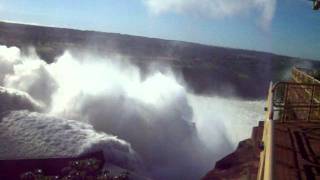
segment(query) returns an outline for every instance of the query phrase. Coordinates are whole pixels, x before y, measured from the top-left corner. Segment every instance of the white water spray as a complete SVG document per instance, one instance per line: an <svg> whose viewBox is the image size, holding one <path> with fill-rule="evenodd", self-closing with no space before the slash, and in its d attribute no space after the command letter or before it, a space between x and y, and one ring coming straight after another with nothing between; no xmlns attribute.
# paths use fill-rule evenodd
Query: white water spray
<svg viewBox="0 0 320 180"><path fill-rule="evenodd" d="M208 170L213 167L214 162L233 150L238 141L248 137L252 126L256 125L259 119L260 109L262 102L253 102L230 99L226 100L220 97L201 97L188 93L184 86L176 80L172 72L163 73L156 70L149 74L146 78L142 78L139 68L120 57L102 58L91 56L76 58L67 52L51 65L34 56L32 58L22 57L17 49L7 48L11 55L0 55L0 64L5 71L1 71L0 75L2 86L18 89L29 94L44 107L42 111L54 116L69 119L76 119L92 126L92 130L115 135L128 142L141 158L148 170L150 176L156 179L198 179ZM30 138L36 142L40 134L50 131L50 127L42 131L35 127L37 123L33 123L27 129L33 129ZM62 124L65 120L53 121L41 115L37 122L42 118L44 122ZM4 49L1 53L6 54L6 47L0 47ZM56 151L63 152L58 146ZM12 127L20 127L13 123ZM77 130L82 132L82 126ZM82 146L76 143L75 147ZM67 143L61 139L62 144ZM104 150L108 153L108 147ZM86 140L90 141L89 135ZM6 122L10 121L9 117Z"/></svg>

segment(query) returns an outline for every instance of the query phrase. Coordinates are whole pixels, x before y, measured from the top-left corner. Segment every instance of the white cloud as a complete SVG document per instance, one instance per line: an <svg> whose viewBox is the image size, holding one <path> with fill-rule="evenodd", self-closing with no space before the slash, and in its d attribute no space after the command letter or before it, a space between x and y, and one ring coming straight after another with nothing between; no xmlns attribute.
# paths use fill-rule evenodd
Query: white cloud
<svg viewBox="0 0 320 180"><path fill-rule="evenodd" d="M198 15L202 16L206 16L210 18L219 18L223 17L239 15L239 14L248 12L253 11L261 12L260 18L262 27L268 27L272 20L274 13L276 4L276 0L143 0L143 1L153 14L159 14L171 12L178 13L183 13L187 14L189 13Z"/></svg>

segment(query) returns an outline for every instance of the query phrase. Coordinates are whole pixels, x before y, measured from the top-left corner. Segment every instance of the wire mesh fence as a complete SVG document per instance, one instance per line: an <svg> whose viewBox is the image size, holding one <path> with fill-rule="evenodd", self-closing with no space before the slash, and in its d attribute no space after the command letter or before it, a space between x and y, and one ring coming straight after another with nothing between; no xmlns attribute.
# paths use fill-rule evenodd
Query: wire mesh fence
<svg viewBox="0 0 320 180"><path fill-rule="evenodd" d="M272 91L273 93L273 107L274 119L281 120L282 122L295 121L320 121L320 84L316 84L288 82L279 82L274 86Z"/></svg>

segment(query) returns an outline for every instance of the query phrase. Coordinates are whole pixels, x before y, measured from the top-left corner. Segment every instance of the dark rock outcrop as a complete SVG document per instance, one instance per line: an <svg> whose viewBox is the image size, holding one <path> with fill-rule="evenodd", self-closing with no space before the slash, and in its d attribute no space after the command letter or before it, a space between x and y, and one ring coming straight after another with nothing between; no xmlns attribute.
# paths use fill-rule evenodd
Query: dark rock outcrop
<svg viewBox="0 0 320 180"><path fill-rule="evenodd" d="M202 180L237 180L241 179L246 180L255 180L257 177L259 162L259 157L260 153L259 144L261 140L263 129L262 125L253 129L252 138L245 140L240 142L237 148L234 152L217 162L214 169L208 173Z"/></svg>

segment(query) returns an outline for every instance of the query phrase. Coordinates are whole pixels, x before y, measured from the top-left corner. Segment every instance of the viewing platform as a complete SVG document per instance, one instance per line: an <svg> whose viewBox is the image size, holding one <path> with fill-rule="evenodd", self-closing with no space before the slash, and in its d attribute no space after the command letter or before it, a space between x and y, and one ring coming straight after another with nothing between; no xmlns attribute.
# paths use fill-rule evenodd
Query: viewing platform
<svg viewBox="0 0 320 180"><path fill-rule="evenodd" d="M259 180L270 180L274 179L279 180L309 180L320 179L320 82L317 78L319 73L316 71L298 68L293 68L292 73L292 81L288 82L280 82L270 86L268 95L265 119L261 147L259 168L257 178Z"/></svg>

